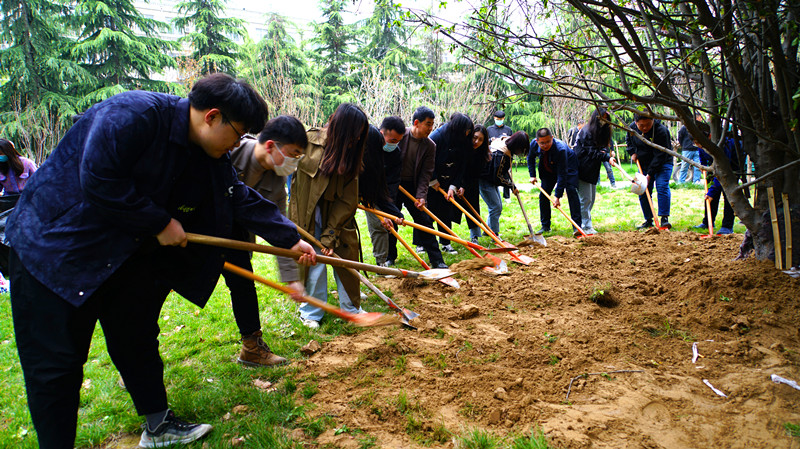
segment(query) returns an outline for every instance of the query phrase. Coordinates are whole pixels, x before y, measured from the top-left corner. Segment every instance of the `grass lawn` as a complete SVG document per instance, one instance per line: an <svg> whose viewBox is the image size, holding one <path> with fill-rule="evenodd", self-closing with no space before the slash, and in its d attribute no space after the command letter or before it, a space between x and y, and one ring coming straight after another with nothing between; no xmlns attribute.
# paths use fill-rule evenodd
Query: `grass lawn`
<svg viewBox="0 0 800 449"><path fill-rule="evenodd" d="M307 414L316 391L315 380L305 375L299 363L277 368L246 368L234 363L241 345L230 305L229 292L221 281L207 306L202 310L172 293L166 302L159 321L161 328L161 352L165 365L165 378L171 405L178 415L193 421L212 423L216 429L204 440L211 447L228 447L232 438L246 435L246 447L299 448L304 446L288 437L291 429L300 428L312 437L338 425L332 417L310 419ZM118 385L119 377L106 352L102 329L97 325L88 361L85 365L76 447L98 446L116 434L139 433L143 420L137 416L127 392ZM16 349L8 295L2 294L0 300L0 448L36 448L36 436L28 414L23 380ZM319 330L309 330L299 323L296 304L266 287L258 285L264 338L276 353L296 362L305 358L298 350L312 338L322 342L343 334L363 332L338 320L325 317ZM592 216L595 229L600 232L631 230L643 220L637 197L626 188L613 189L600 186ZM672 186L671 222L674 230L685 230L701 222L703 211L703 187L693 185ZM507 241L517 242L528 232L517 202L504 204L500 230ZM256 272L270 278L277 279L277 269L271 257L257 253L253 262ZM534 229L539 228L538 195L524 190L521 195ZM365 218L360 210L358 216L365 262L373 262ZM571 226L557 211L553 211L552 234L571 236ZM370 311L389 311L381 300L372 294L363 308ZM513 173L521 189L529 189L527 169L521 166ZM399 247L398 266L417 269L417 263ZM458 247L458 255L444 255L450 264L471 256L464 248ZM277 388L274 392L259 388L255 380L273 382ZM466 221L453 228L462 237L469 237ZM247 405L247 413L233 414L236 405ZM411 228L402 228L401 235L411 240ZM365 438L362 447L375 446L374 439ZM738 234L744 231L743 225L737 223L734 229ZM138 436L125 444L129 447L138 442ZM627 187L627 182L621 179L617 185ZM605 170L601 170L602 182L606 182ZM188 447L201 448L202 441ZM336 304L334 297L329 294L329 302ZM482 243L489 245L488 238L482 237ZM336 289L330 277L330 290ZM460 438L474 438L467 433Z"/></svg>

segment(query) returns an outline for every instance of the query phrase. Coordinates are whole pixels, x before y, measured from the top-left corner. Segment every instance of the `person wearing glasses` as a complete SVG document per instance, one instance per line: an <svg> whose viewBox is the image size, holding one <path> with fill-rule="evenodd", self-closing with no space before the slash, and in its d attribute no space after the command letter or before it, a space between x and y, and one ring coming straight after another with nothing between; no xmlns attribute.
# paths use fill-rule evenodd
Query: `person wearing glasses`
<svg viewBox="0 0 800 449"><path fill-rule="evenodd" d="M286 215L287 206L286 177L296 170L308 142L306 132L302 123L294 117L283 115L271 119L256 138L245 136L237 147L232 150L231 159L239 180L276 205L282 214ZM259 316L259 303L254 282L224 270L223 276L230 291L233 314L242 338L242 348L237 359L239 363L250 366L272 366L284 364L288 360L275 354L263 339ZM277 257L281 280L298 293L304 292L296 262L289 258ZM249 253L244 251L234 251L229 254L228 262L253 272ZM238 226L234 230L235 238L246 241L255 242L255 235Z"/></svg>
<svg viewBox="0 0 800 449"><path fill-rule="evenodd" d="M83 370L97 321L101 324L109 356L119 371L136 410L147 421L139 445L148 448L195 441L211 431L211 425L184 422L169 408L159 347L159 313L171 289L198 306L204 306L217 285L226 252L215 247L188 243L186 231L231 238L235 225L251 230L276 246L303 251L299 263L314 264L317 258L310 245L301 240L296 228L276 207L237 179L228 152L238 145L245 131L262 131L269 115L266 103L247 82L217 73L197 81L186 99L156 92L132 91L119 94L91 107L78 119L28 183L8 221L6 234L10 247L11 304L15 335L31 416L41 449L72 448L75 443ZM208 417L214 411L192 410Z"/></svg>

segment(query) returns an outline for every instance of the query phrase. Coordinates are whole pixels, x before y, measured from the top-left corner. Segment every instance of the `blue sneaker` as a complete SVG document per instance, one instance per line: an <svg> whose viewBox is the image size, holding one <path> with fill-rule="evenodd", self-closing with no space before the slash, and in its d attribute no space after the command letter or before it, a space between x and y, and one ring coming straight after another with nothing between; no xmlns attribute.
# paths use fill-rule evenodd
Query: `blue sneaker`
<svg viewBox="0 0 800 449"><path fill-rule="evenodd" d="M715 234L720 235L728 235L733 234L733 230L731 228L723 227L719 229L719 231Z"/></svg>

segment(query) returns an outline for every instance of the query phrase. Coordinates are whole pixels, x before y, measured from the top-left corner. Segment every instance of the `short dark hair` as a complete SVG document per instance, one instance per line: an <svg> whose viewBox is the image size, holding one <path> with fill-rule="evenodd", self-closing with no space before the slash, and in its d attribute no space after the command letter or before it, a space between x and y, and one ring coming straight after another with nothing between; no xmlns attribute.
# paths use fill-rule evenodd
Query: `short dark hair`
<svg viewBox="0 0 800 449"><path fill-rule="evenodd" d="M500 118L504 118L505 116L505 115L504 111L500 110L494 112L493 116L496 117Z"/></svg>
<svg viewBox="0 0 800 449"><path fill-rule="evenodd" d="M234 121L243 123L249 133L258 133L263 129L269 117L268 106L262 97L243 79L235 79L229 75L222 73L214 73L197 81L188 96L191 106L196 109L201 110L216 108L222 112L224 121Z"/></svg>
<svg viewBox="0 0 800 449"><path fill-rule="evenodd" d="M504 142L509 151L514 155L525 155L529 148L529 137L527 133L523 131L518 131L513 134Z"/></svg>
<svg viewBox="0 0 800 449"><path fill-rule="evenodd" d="M536 134L536 138L541 138L549 136L552 136L552 131L548 128L544 127L537 130Z"/></svg>
<svg viewBox="0 0 800 449"><path fill-rule="evenodd" d="M258 141L262 144L268 140L276 141L285 144L293 144L303 149L307 146L308 142L307 134L304 126L298 119L292 116L285 115L281 115L268 121L264 128L258 136Z"/></svg>
<svg viewBox="0 0 800 449"><path fill-rule="evenodd" d="M421 122L429 118L435 120L435 115L433 111L429 108L425 106L419 106L415 111L412 117L412 123L417 121Z"/></svg>
<svg viewBox="0 0 800 449"><path fill-rule="evenodd" d="M653 120L653 117L649 116L650 115L645 112L640 111L635 113L634 114L634 122L637 122L644 119Z"/></svg>
<svg viewBox="0 0 800 449"><path fill-rule="evenodd" d="M404 134L406 131L406 126L404 122L400 117L396 116L387 116L382 122L380 126L380 130L387 130L394 131L400 134Z"/></svg>

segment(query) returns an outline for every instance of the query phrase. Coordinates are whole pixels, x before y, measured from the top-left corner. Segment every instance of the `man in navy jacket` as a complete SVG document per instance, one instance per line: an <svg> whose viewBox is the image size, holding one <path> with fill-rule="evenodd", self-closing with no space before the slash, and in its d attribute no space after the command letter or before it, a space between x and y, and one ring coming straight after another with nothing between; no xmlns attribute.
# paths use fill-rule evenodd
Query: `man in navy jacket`
<svg viewBox="0 0 800 449"><path fill-rule="evenodd" d="M531 141L527 162L532 184L537 180L535 165L536 158L539 157L539 177L541 181L540 188L550 194L555 190L555 204L560 207L560 199L566 191L570 209L570 216L577 223L581 223L580 202L577 191L578 181L578 162L574 151L564 142L554 138L549 128L542 128L537 131L535 139ZM551 231L551 213L550 202L545 195L540 193L539 202L542 227L539 233Z"/></svg>
<svg viewBox="0 0 800 449"><path fill-rule="evenodd" d="M634 116L634 122L629 125L630 130L626 139L627 151L631 156L631 161L635 163L639 161L648 182L648 189L652 196L654 185L657 191L658 209L658 214L661 218L660 227L670 229L671 225L668 220L670 213L671 192L669 186L673 165L672 156L649 145L635 134L656 145L669 149L671 148L671 140L669 130L659 121L637 112ZM652 227L654 223L653 213L646 195L640 195L639 199L645 222L638 226L639 229Z"/></svg>
<svg viewBox="0 0 800 449"><path fill-rule="evenodd" d="M228 154L246 132L259 132L269 114L264 100L245 82L220 73L198 81L187 98L141 91L124 92L92 107L76 122L29 183L8 222L7 239L10 243L11 303L16 337L31 415L42 449L74 447L83 370L96 321L100 320L111 359L119 371L138 412L148 421L139 445L153 447L196 440L212 430L209 425L184 423L169 410L163 380L163 366L158 350L158 315L170 288L202 307L215 287L224 261L224 253L214 248L187 244L186 231L230 237L235 223L256 233L277 246L304 251L301 263L314 263L314 250L300 239L295 226L281 215L276 206L237 180Z"/></svg>

